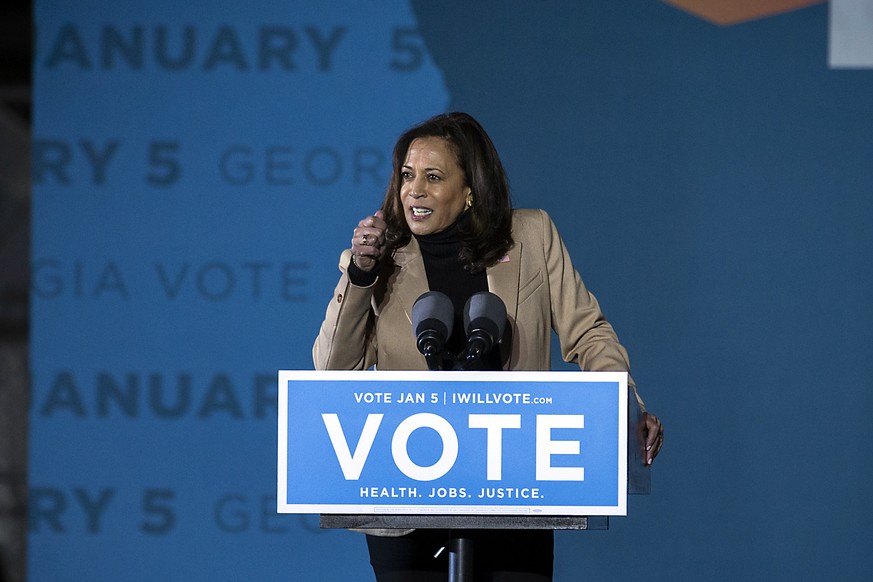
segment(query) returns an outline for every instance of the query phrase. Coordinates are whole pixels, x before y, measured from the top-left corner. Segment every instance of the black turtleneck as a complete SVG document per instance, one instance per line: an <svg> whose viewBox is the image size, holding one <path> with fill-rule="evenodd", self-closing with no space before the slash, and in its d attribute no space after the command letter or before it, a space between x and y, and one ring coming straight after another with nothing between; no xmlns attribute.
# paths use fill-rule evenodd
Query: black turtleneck
<svg viewBox="0 0 873 582"><path fill-rule="evenodd" d="M445 293L451 300L454 308L455 318L453 331L446 346L447 351L453 354L462 354L466 344L466 333L463 327L463 311L468 298L477 292L488 291L487 277L484 271L474 274L465 269L460 259L460 240L458 234L458 225L463 216L446 230L434 234L415 236L421 251L430 290ZM482 370L501 370L499 350L495 349L484 357L476 368Z"/></svg>

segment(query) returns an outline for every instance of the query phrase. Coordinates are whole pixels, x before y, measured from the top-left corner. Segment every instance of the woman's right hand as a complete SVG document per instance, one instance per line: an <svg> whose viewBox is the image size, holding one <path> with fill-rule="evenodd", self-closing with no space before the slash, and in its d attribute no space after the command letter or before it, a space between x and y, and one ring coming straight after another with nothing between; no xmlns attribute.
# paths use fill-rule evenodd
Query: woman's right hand
<svg viewBox="0 0 873 582"><path fill-rule="evenodd" d="M362 219L354 231L351 249L355 265L363 271L370 271L375 268L385 251L385 232L387 225L383 218L383 214L380 209L375 214Z"/></svg>

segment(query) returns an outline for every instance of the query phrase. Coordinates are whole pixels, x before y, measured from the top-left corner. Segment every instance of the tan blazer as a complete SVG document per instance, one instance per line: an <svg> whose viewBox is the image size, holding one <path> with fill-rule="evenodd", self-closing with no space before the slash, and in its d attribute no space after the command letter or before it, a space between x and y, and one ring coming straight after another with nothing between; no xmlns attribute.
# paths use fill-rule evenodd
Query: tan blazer
<svg viewBox="0 0 873 582"><path fill-rule="evenodd" d="M487 270L488 289L502 299L507 308L508 330L500 344L504 370L550 370L550 330L554 329L559 337L563 359L578 364L582 370L603 371L629 371L628 355L603 315L595 298L587 289L573 265L555 225L544 210L515 210L512 219L513 246L502 260ZM374 366L381 370L427 370L425 359L417 350L412 327L411 309L416 299L428 290L426 273L418 245L414 237L407 246L396 250L382 263L377 281L369 287L357 287L351 284L346 271L350 258L350 250L342 252L339 264L341 275L313 349L315 369L361 370Z"/></svg>

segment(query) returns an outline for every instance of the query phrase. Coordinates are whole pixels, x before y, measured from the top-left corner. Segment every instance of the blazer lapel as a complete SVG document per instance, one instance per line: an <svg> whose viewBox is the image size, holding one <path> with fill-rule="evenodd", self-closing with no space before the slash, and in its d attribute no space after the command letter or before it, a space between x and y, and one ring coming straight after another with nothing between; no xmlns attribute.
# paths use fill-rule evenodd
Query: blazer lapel
<svg viewBox="0 0 873 582"><path fill-rule="evenodd" d="M412 323L412 306L421 295L429 290L423 261L417 241L412 237L407 245L394 251L393 259L395 264L400 268L397 278L395 290L397 291L399 300L409 322Z"/></svg>
<svg viewBox="0 0 873 582"><path fill-rule="evenodd" d="M514 245L500 261L486 270L489 290L501 298L506 306L508 327L507 325L501 345L501 358L504 363L504 368L508 368L510 364L510 356L512 348L512 328L515 324L517 312L520 269L520 260L522 249L522 243L517 241Z"/></svg>

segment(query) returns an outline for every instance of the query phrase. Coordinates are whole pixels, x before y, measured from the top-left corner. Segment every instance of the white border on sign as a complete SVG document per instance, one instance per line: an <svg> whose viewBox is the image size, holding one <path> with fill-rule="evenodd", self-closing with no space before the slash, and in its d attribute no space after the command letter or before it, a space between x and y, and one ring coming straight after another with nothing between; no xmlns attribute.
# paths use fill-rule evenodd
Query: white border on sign
<svg viewBox="0 0 873 582"><path fill-rule="evenodd" d="M278 375L278 450L277 513L313 514L480 515L588 516L625 516L627 512L627 403L628 393L627 372L556 371L541 372L527 371L472 372L462 371L353 371L279 370ZM351 504L287 504L288 418L288 384L290 380L305 381L334 381L351 380L355 381L478 382L587 382L618 383L618 410L626 412L618 418L618 503L613 506L516 506L470 505L458 506Z"/></svg>

